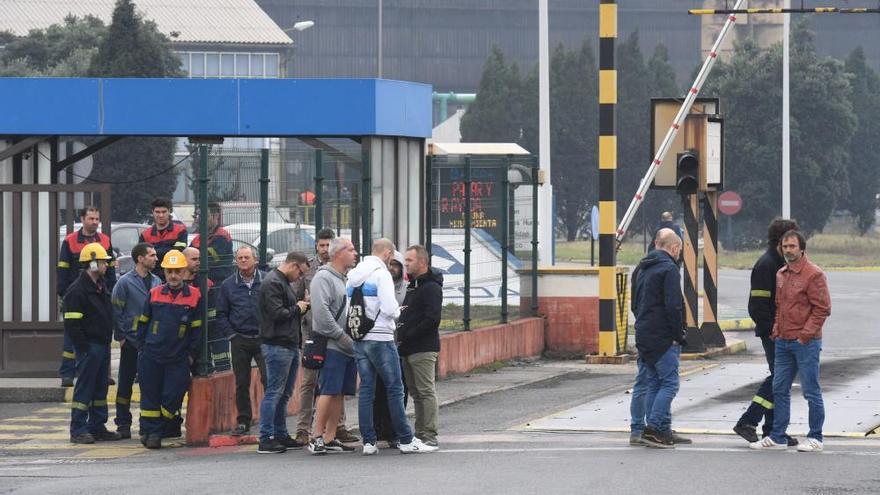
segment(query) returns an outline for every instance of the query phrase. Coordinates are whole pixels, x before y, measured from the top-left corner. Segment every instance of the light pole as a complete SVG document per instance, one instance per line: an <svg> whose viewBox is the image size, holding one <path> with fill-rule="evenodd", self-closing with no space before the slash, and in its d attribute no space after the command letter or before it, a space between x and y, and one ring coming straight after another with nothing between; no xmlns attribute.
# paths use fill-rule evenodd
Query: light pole
<svg viewBox="0 0 880 495"><path fill-rule="evenodd" d="M537 198L539 210L538 220L539 238L538 242L539 258L542 263L549 265L554 264L553 253L553 233L555 224L551 175L550 114L549 69L549 21L548 0L539 0L539 127L539 167L546 174L545 181L538 194Z"/></svg>

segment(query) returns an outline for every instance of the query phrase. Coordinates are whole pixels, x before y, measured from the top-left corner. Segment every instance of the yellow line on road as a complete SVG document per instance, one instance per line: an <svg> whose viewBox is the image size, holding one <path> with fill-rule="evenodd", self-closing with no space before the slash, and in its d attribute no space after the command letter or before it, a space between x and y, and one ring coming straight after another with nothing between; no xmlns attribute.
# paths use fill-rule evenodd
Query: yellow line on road
<svg viewBox="0 0 880 495"><path fill-rule="evenodd" d="M41 422L46 423L55 422L66 423L70 421L70 417L35 417L18 417L3 419L2 421L7 423L10 422L16 423L23 422ZM69 409L66 410L69 412Z"/></svg>

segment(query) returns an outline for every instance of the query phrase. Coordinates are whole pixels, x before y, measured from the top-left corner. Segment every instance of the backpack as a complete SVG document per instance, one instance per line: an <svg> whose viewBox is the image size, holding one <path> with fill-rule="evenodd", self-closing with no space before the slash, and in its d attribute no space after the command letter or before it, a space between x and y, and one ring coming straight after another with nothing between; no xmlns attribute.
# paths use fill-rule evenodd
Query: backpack
<svg viewBox="0 0 880 495"><path fill-rule="evenodd" d="M373 328L375 324L375 320L371 319L367 316L365 298L363 292L363 285L353 287L351 296L346 327L347 332L352 339L356 341L362 340Z"/></svg>

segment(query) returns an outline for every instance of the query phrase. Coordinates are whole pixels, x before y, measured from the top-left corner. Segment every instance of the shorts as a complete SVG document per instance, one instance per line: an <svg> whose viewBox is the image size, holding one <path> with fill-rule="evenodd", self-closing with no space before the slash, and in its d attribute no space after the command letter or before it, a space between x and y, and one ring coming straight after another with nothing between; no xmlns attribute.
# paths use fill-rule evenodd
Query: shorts
<svg viewBox="0 0 880 495"><path fill-rule="evenodd" d="M336 350L327 349L324 365L319 371L318 378L318 386L317 395L346 395L353 396L356 392L356 381L357 371L356 362L354 357L350 357Z"/></svg>

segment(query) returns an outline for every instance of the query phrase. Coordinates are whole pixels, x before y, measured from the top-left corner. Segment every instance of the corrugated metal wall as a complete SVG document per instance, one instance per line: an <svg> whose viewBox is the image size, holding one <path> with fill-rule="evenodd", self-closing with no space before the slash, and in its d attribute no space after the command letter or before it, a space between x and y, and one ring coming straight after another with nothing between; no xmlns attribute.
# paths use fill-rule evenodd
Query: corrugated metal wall
<svg viewBox="0 0 880 495"><path fill-rule="evenodd" d="M521 67L529 68L537 62L537 0L383 0L384 49L383 77L431 83L437 91L471 92L476 89L485 59L492 45L498 44L509 59L517 61ZM291 31L296 46L288 75L295 77L371 77L376 75L378 0L255 0L283 28L301 20L315 20L316 26L304 32ZM621 39L638 29L644 53L650 53L659 42L666 44L680 83L684 84L700 61L700 19L686 14L687 9L715 3L696 0L626 0L619 3L619 26ZM820 52L842 57L861 44L871 64L877 68L880 62L880 15L816 15L811 17ZM587 38L597 46L597 2L578 0L550 0L551 47L561 42L574 48Z"/></svg>

